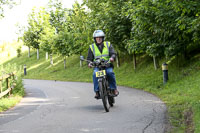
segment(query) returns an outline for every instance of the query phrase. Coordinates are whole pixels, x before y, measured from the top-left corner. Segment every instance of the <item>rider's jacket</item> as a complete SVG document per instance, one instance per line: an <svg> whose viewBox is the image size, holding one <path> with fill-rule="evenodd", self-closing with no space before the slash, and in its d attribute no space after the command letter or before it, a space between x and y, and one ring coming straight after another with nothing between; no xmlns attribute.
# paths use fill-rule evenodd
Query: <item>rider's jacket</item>
<svg viewBox="0 0 200 133"><path fill-rule="evenodd" d="M109 57L109 52L110 42L107 42L107 41L103 43L104 47L103 47L102 51L100 51L96 44L94 44L90 45L90 48L93 53L94 57L94 61L98 58L102 59L109 60L110 56Z"/></svg>

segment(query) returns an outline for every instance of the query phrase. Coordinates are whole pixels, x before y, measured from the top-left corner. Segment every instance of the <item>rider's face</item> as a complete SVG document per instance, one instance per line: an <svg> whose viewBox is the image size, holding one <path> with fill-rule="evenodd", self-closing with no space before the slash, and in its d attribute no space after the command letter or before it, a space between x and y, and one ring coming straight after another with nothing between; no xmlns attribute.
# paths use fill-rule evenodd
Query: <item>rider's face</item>
<svg viewBox="0 0 200 133"><path fill-rule="evenodd" d="M98 45L99 44L102 43L103 39L102 37L96 37L96 41Z"/></svg>

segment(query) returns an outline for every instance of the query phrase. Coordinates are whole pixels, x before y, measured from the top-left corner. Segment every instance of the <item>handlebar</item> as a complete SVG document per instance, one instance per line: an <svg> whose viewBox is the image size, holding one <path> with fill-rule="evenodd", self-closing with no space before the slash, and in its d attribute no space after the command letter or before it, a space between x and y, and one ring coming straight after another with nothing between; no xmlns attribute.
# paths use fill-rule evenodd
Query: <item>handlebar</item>
<svg viewBox="0 0 200 133"><path fill-rule="evenodd" d="M92 62L90 60L90 62L92 65L92 67L107 67L107 66L110 62L111 64L110 59L107 61L103 59L97 59L96 61Z"/></svg>
<svg viewBox="0 0 200 133"><path fill-rule="evenodd" d="M103 59L97 59L97 60L93 62L89 60L87 60L83 58L80 59L83 61L85 61L92 64L92 67L107 67L105 66L109 63L111 63L110 59L107 61Z"/></svg>
<svg viewBox="0 0 200 133"><path fill-rule="evenodd" d="M111 63L110 59L107 61L103 59L98 58L100 59L95 59L97 60L93 62L89 60L85 59L84 60L84 56L80 56L80 60L83 61L85 61L92 64L92 67L99 67L97 68L103 67L107 67L108 64Z"/></svg>

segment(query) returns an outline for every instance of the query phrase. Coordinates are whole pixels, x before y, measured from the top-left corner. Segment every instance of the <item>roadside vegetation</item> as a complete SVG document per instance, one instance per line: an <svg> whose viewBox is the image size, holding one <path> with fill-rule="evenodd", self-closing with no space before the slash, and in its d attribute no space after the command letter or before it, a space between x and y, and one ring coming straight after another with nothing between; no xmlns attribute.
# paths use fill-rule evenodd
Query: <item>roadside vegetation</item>
<svg viewBox="0 0 200 133"><path fill-rule="evenodd" d="M0 68L0 72L1 70L0 77L1 77L7 74L15 73L14 76L14 80L13 77L9 79L9 86L13 86L14 84L14 88L12 90L11 95L7 95L1 98L0 99L0 112L6 111L8 109L14 106L18 103L19 103L22 98L25 94L22 82L22 69L18 66L15 64L10 64L2 65L1 63ZM4 79L0 81L0 87L2 91L2 92L7 90L8 89L6 83L6 79Z"/></svg>
<svg viewBox="0 0 200 133"><path fill-rule="evenodd" d="M15 72L15 79L12 78L8 80L11 80L10 83L15 83L16 85L12 92L13 93L9 96L4 96L4 97L0 99L0 112L2 112L14 106L18 103L19 103L22 98L25 94L22 82L22 67L21 67L15 63L10 63L4 64L4 62L8 60L13 58L22 56L22 52L24 51L24 48L21 43L14 41L11 43L5 42L1 44L0 45L0 77L1 77L6 74L9 74ZM4 78L2 83L0 80L0 89L1 87L3 92L4 91L8 88L6 88L6 82Z"/></svg>

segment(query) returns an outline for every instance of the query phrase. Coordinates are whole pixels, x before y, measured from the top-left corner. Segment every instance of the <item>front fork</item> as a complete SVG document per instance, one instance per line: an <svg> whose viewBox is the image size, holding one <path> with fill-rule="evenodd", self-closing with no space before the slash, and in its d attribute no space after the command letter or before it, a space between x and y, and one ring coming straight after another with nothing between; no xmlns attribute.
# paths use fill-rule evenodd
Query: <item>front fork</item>
<svg viewBox="0 0 200 133"><path fill-rule="evenodd" d="M102 84L105 88L103 89L106 89L102 91L106 91L105 90L107 91L106 94L107 95L112 96L112 91L109 86L108 79L107 81L106 77L102 77L104 78L100 78L99 77L98 82L102 82ZM105 93L104 92L104 94L105 94Z"/></svg>

